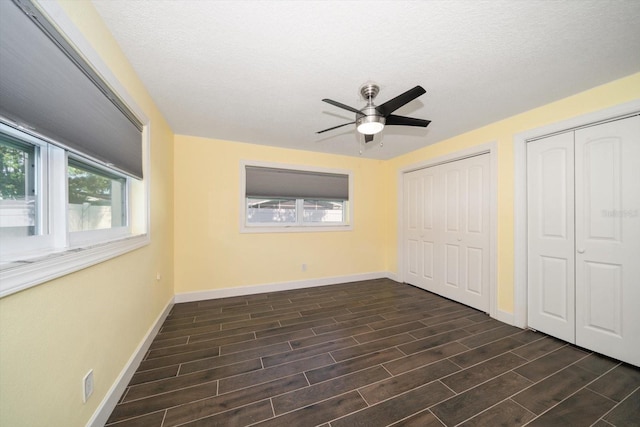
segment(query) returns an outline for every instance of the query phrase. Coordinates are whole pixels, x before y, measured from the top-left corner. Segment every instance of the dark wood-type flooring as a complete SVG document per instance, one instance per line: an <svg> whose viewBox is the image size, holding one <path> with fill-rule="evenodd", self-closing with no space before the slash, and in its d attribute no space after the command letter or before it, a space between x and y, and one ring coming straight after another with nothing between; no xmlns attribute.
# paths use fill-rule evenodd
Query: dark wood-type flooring
<svg viewBox="0 0 640 427"><path fill-rule="evenodd" d="M501 323L474 309L408 285L381 279L345 284L188 303L175 305L109 420L108 426L275 426L280 427L429 426L640 426L640 369L587 351L537 332L523 330Z"/></svg>

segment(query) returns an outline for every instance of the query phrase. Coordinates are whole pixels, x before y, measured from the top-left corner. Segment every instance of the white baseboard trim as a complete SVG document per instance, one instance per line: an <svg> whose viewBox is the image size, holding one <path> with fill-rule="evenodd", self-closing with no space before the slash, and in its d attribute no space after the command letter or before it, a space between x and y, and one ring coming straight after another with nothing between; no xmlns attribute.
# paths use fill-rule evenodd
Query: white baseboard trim
<svg viewBox="0 0 640 427"><path fill-rule="evenodd" d="M153 340L159 331L174 304L174 298L171 298L168 302L164 309L157 318L130 358L129 360L86 425L88 427L103 427L116 406L123 393L149 348Z"/></svg>
<svg viewBox="0 0 640 427"><path fill-rule="evenodd" d="M320 278L296 281L237 287L182 293L175 295L175 303L181 303L223 298L271 292L290 290L345 283L366 280L370 280L382 278L388 278L395 281L396 274L388 272L374 272L368 273L344 276Z"/></svg>

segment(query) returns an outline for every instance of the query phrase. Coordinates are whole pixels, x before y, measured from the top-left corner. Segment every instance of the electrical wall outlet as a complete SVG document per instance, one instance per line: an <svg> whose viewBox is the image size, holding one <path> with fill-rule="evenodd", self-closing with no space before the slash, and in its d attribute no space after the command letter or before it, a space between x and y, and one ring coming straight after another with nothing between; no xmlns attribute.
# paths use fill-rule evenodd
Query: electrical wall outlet
<svg viewBox="0 0 640 427"><path fill-rule="evenodd" d="M305 263L303 263L301 267L301 269L303 272L307 271L307 264Z"/></svg>
<svg viewBox="0 0 640 427"><path fill-rule="evenodd" d="M83 402L85 402L86 403L89 398L92 394L94 389L94 380L93 371L92 369L84 376L83 381Z"/></svg>

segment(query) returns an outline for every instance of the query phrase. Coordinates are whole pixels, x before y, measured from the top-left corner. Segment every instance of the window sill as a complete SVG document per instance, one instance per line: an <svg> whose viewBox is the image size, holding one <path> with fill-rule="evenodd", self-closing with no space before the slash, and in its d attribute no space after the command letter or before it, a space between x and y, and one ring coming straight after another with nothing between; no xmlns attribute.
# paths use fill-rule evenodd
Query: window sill
<svg viewBox="0 0 640 427"><path fill-rule="evenodd" d="M94 265L137 249L149 244L149 236L144 234L110 242L81 248L76 248L61 252L47 255L39 258L15 261L0 266L0 298L7 296L57 278Z"/></svg>
<svg viewBox="0 0 640 427"><path fill-rule="evenodd" d="M289 226L281 225L266 226L262 225L248 226L241 226L240 233L290 233L294 232L298 233L319 232L336 232L353 231L353 225L328 225L322 226L314 225L302 226L293 224Z"/></svg>

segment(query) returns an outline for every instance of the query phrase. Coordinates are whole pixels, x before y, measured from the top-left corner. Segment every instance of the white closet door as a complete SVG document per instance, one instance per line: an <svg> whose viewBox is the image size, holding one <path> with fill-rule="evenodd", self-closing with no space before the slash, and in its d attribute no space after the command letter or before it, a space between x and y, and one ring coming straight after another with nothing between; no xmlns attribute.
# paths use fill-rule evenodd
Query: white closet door
<svg viewBox="0 0 640 427"><path fill-rule="evenodd" d="M620 120L575 131L576 145L576 315L576 343L580 345L630 363L640 367L640 116Z"/></svg>
<svg viewBox="0 0 640 427"><path fill-rule="evenodd" d="M440 290L442 295L488 313L490 307L489 288L489 228L490 224L489 211L490 194L489 179L489 155L481 155L442 165L441 179L443 183L441 187L444 191L442 203L444 224L439 227L443 234L443 285Z"/></svg>
<svg viewBox="0 0 640 427"><path fill-rule="evenodd" d="M405 281L422 288L488 312L490 307L489 271L490 201L489 167L490 155L481 155L404 174L404 208Z"/></svg>
<svg viewBox="0 0 640 427"><path fill-rule="evenodd" d="M434 218L434 210L438 210L439 204L434 200L438 197L436 193L436 176L438 169L434 167L407 173L404 178L404 216L405 228L404 233L406 264L405 270L406 282L435 293L439 292L435 276L436 272L435 267L441 261L436 259L437 255L435 250L437 243L438 234L435 229Z"/></svg>
<svg viewBox="0 0 640 427"><path fill-rule="evenodd" d="M570 342L575 342L574 273L574 141L573 132L553 136L527 144L527 179L528 227L528 326L547 333Z"/></svg>

